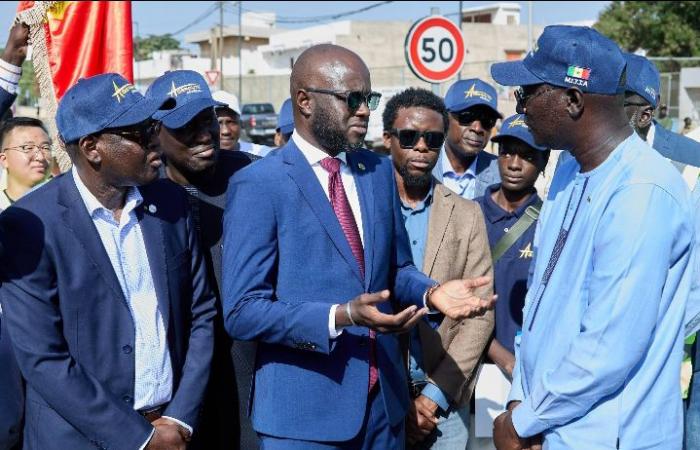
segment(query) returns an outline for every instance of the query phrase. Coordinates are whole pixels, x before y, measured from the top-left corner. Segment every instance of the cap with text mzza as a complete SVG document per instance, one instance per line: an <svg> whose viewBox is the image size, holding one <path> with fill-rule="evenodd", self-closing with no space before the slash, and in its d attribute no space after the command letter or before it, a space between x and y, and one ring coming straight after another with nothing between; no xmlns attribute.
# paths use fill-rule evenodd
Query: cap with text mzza
<svg viewBox="0 0 700 450"><path fill-rule="evenodd" d="M521 140L529 146L540 151L546 151L547 147L537 145L531 132L524 120L524 115L520 114L516 114L505 119L502 124L497 135L490 139L494 142L501 142L507 137L515 138Z"/></svg>
<svg viewBox="0 0 700 450"><path fill-rule="evenodd" d="M283 103L280 109L278 120L278 128L282 134L289 134L293 132L294 128L294 122L293 115L291 98L287 98Z"/></svg>
<svg viewBox="0 0 700 450"><path fill-rule="evenodd" d="M77 83L67 90L58 106L56 116L56 123L60 137L66 143L76 142L81 138L108 129L126 127L146 121L158 111L173 107L173 102L167 98L159 99L152 99L146 98L127 80L121 75L114 73L107 73L79 79Z"/></svg>
<svg viewBox="0 0 700 450"><path fill-rule="evenodd" d="M502 115L498 112L497 105L497 93L494 87L480 79L474 78L475 79L460 80L451 85L445 96L445 104L449 112L457 112L462 111L476 105L484 105L490 108L497 115L502 118Z"/></svg>
<svg viewBox="0 0 700 450"><path fill-rule="evenodd" d="M626 76L626 83L625 90L639 95L649 102L652 107L656 108L658 101L660 89L660 77L659 72L654 63L642 56L629 53L625 53L624 57L627 63Z"/></svg>
<svg viewBox="0 0 700 450"><path fill-rule="evenodd" d="M167 128L176 129L183 127L202 111L208 108L227 105L213 99L209 88L202 75L194 71L188 70L177 70L167 72L155 80L146 93L146 97L151 97L157 99L166 99L171 98L175 100L175 106L171 110L158 112L153 118L160 120Z"/></svg>
<svg viewBox="0 0 700 450"><path fill-rule="evenodd" d="M565 88L578 87L582 92L607 95L621 93L624 88L620 82L626 64L622 52L614 42L590 27L554 25L546 27L537 42L534 49L528 53L524 60L496 63L491 66L491 74L495 81L504 86L525 86L545 83Z"/></svg>

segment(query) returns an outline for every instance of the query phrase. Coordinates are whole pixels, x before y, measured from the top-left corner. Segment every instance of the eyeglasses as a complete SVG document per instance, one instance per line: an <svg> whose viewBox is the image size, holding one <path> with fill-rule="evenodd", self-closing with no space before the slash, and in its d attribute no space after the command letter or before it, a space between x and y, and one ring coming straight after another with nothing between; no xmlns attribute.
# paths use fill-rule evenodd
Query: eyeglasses
<svg viewBox="0 0 700 450"><path fill-rule="evenodd" d="M122 128L106 129L101 133L107 133L117 135L124 139L126 139L139 144L144 148L148 147L152 136L159 133L161 125L161 122L152 120L148 120L136 125Z"/></svg>
<svg viewBox="0 0 700 450"><path fill-rule="evenodd" d="M478 120L483 128L487 130L492 129L495 125L498 119L495 115L491 115L482 111L475 111L470 109L457 113L452 113L461 126L466 126Z"/></svg>
<svg viewBox="0 0 700 450"><path fill-rule="evenodd" d="M51 152L51 144L43 144L39 145L33 144L24 144L13 147L3 148L3 151L10 150L14 150L22 153L28 156L34 156L40 153L45 157L49 156Z"/></svg>
<svg viewBox="0 0 700 450"><path fill-rule="evenodd" d="M547 89L543 89L538 92L535 88L530 94L525 94L525 90L521 87L515 90L514 94L517 103L516 108L520 114L524 109L528 102L537 97L543 94L555 90L551 88Z"/></svg>
<svg viewBox="0 0 700 450"><path fill-rule="evenodd" d="M336 91L323 89L307 88L306 91L311 92L332 95L346 101L349 109L353 112L357 111L363 103L367 104L370 111L376 110L379 104L381 94L377 92L370 92L368 95L359 91Z"/></svg>
<svg viewBox="0 0 700 450"><path fill-rule="evenodd" d="M634 106L637 107L644 107L649 106L651 105L646 103L632 102L626 102L626 100L623 104L624 107Z"/></svg>
<svg viewBox="0 0 700 450"><path fill-rule="evenodd" d="M408 149L413 149L422 136L427 147L431 150L440 150L445 140L445 133L438 131L421 131L410 129L390 129L390 134L397 137L401 148Z"/></svg>

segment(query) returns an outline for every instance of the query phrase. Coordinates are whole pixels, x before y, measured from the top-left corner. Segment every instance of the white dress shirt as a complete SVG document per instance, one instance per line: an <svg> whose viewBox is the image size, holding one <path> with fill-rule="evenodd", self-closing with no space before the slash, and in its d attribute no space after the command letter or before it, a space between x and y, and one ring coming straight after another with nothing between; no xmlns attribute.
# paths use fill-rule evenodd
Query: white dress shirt
<svg viewBox="0 0 700 450"><path fill-rule="evenodd" d="M138 188L129 188L119 222L115 220L111 211L104 207L83 183L74 165L72 175L80 195L95 226L116 275L132 316L135 334L133 354L135 362L134 385L134 409L138 411L157 407L171 401L173 386L173 374L166 333L167 311L160 310L142 232L135 210L143 200ZM191 432L192 428L176 419L170 418Z"/></svg>
<svg viewBox="0 0 700 450"><path fill-rule="evenodd" d="M18 90L18 86L22 71L21 67L12 64L5 61L0 58L0 87L11 94L17 94Z"/></svg>
<svg viewBox="0 0 700 450"><path fill-rule="evenodd" d="M291 138L309 163L330 203L330 198L328 189L329 173L320 165L320 161L330 156L322 150L314 146L299 135L295 129ZM347 163L347 157L345 152L342 152L336 156L341 161L340 170L341 178L358 230L364 248L363 224L360 204L356 184L350 168ZM334 339L342 333L342 329L338 330L335 325L335 314L338 304L334 304L330 309L328 325L330 338Z"/></svg>

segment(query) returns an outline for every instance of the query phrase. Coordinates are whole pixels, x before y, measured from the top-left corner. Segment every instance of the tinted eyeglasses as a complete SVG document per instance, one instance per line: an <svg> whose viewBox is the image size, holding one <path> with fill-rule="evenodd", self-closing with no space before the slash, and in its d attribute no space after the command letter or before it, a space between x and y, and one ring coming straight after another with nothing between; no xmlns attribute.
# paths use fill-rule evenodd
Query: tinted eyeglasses
<svg viewBox="0 0 700 450"><path fill-rule="evenodd" d="M421 131L410 129L390 129L390 134L397 137L400 147L406 149L413 149L421 137L423 138L427 147L431 150L440 150L445 140L445 133L438 131Z"/></svg>
<svg viewBox="0 0 700 450"><path fill-rule="evenodd" d="M139 144L144 148L148 147L150 142L151 137L159 132L161 126L161 122L152 120L148 120L136 125L121 128L109 129L104 130L103 133L107 133L117 135L124 139L126 139Z"/></svg>
<svg viewBox="0 0 700 450"><path fill-rule="evenodd" d="M456 113L452 113L461 126L466 126L477 120L480 122L483 128L488 130L492 129L495 125L498 119L498 117L492 114L485 113L482 111L475 111L470 109Z"/></svg>
<svg viewBox="0 0 700 450"><path fill-rule="evenodd" d="M530 93L526 93L524 89L521 87L515 90L514 94L516 101L516 108L518 113L522 113L528 102L537 97L545 93L549 92L555 89L550 88L537 91L537 89L532 89Z"/></svg>
<svg viewBox="0 0 700 450"><path fill-rule="evenodd" d="M322 89L307 88L306 91L311 92L332 95L345 101L347 104L351 112L357 111L363 103L367 104L370 111L374 111L378 107L381 96L381 94L377 92L371 92L367 94L359 91L338 91Z"/></svg>

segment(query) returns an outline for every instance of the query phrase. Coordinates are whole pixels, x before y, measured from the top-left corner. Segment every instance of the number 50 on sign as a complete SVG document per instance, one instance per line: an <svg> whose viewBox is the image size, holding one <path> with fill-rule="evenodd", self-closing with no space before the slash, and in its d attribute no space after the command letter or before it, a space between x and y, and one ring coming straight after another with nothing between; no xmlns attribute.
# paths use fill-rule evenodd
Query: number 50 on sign
<svg viewBox="0 0 700 450"><path fill-rule="evenodd" d="M416 76L431 83L438 83L450 79L460 71L464 62L465 48L461 30L452 22L441 16L429 16L414 23L406 36L405 47L405 54L407 63Z"/></svg>

